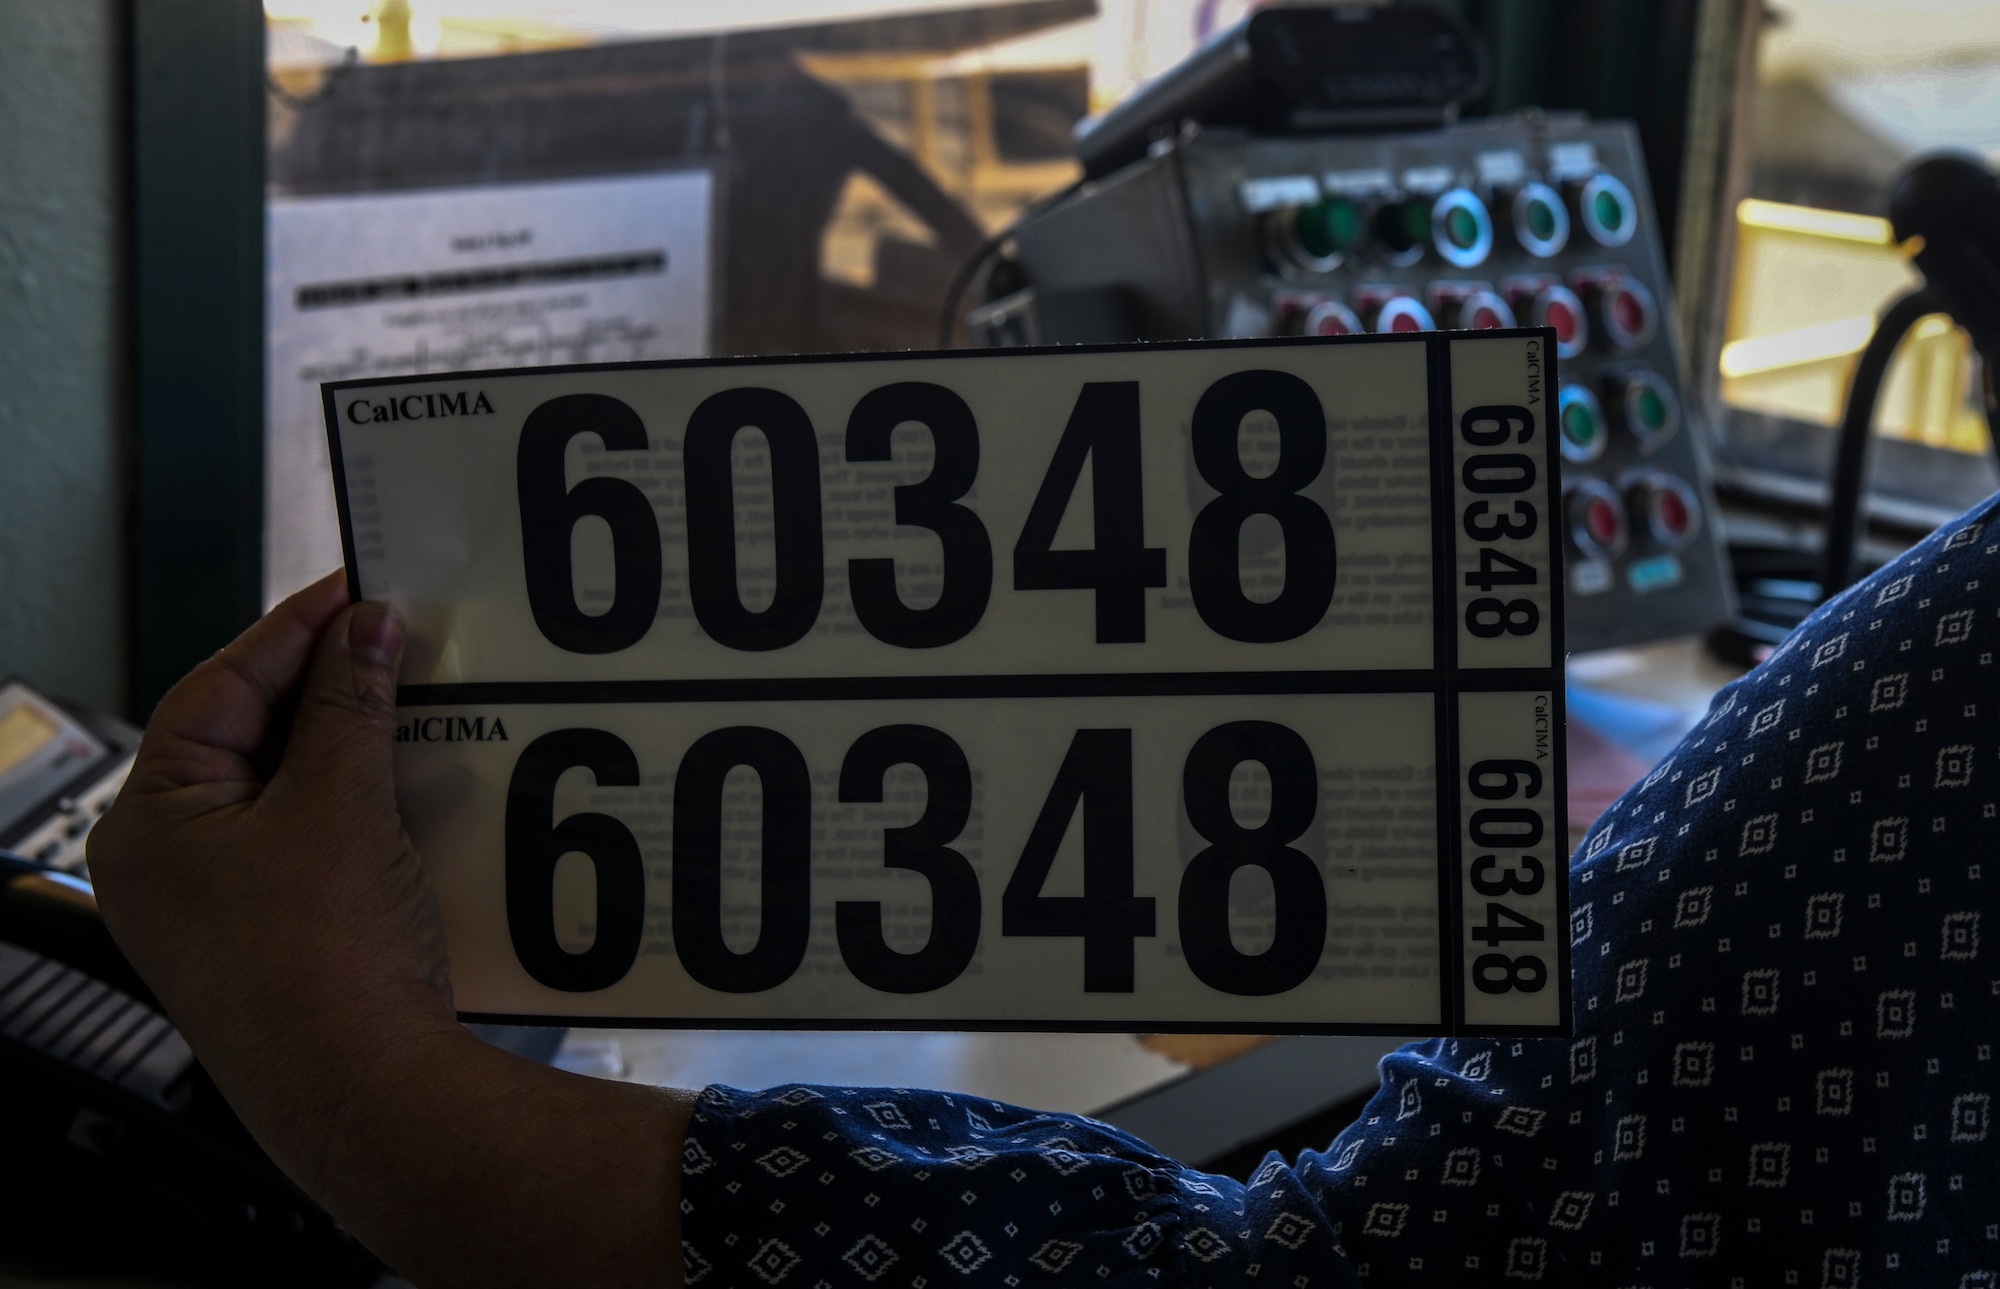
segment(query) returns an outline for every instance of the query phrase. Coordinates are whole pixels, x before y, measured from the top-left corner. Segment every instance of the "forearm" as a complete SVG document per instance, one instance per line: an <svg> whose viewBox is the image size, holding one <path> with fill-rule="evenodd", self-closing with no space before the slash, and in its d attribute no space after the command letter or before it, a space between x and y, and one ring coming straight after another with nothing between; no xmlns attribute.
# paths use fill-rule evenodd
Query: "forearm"
<svg viewBox="0 0 2000 1289"><path fill-rule="evenodd" d="M594 1286L679 1286L682 1282L679 1200L681 1152L693 1103L693 1094L576 1076L524 1061L454 1027L406 1037L348 1080L353 1087L337 1106L285 1105L283 1095L255 1095L239 1109L276 1160L371 1250L419 1286L590 1284Z"/></svg>
<svg viewBox="0 0 2000 1289"><path fill-rule="evenodd" d="M119 801L91 833L90 864L107 925L237 1112L276 1163L372 1250L420 1285L679 1285L680 1154L693 1102L687 1095L583 1079L531 1064L484 1044L455 1022L442 920L421 863L396 813L392 757L402 627L383 605L351 604L338 574L290 598L160 701Z"/></svg>

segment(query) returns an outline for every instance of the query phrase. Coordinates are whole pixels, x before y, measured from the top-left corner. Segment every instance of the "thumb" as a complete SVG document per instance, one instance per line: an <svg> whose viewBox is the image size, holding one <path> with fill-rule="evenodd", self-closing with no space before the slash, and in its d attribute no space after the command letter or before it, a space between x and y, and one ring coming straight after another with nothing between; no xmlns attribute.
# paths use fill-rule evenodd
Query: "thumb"
<svg viewBox="0 0 2000 1289"><path fill-rule="evenodd" d="M277 778L295 780L314 791L376 801L393 813L392 747L396 722L396 686L405 637L404 625L386 604L364 600L350 606L330 622L318 641L300 694L297 712Z"/></svg>

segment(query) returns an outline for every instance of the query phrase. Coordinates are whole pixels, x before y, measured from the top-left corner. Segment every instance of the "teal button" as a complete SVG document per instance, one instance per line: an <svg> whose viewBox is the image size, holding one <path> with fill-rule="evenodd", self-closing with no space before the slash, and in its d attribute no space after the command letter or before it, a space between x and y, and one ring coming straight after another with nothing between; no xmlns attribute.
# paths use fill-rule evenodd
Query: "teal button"
<svg viewBox="0 0 2000 1289"><path fill-rule="evenodd" d="M1642 593L1673 587L1681 583L1684 576L1681 562L1676 555L1663 554L1636 561L1629 566L1627 572L1628 583L1634 591Z"/></svg>

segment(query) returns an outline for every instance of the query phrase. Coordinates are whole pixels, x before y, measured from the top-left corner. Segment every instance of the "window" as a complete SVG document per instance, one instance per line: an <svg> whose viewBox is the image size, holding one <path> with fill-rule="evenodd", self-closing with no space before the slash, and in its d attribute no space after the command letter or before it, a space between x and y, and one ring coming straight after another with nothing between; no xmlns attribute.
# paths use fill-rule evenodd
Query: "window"
<svg viewBox="0 0 2000 1289"><path fill-rule="evenodd" d="M492 367L735 354L897 349L933 345L947 285L970 251L1028 205L1075 180L1070 129L1247 12L1244 0L974 0L953 9L930 0L761 0L678 6L639 0L268 0L269 159L264 593L271 602L340 559L317 386L323 380Z"/></svg>
<svg viewBox="0 0 2000 1289"><path fill-rule="evenodd" d="M1719 429L1724 477L1765 495L1813 503L1824 495L1832 444L1853 367L1881 309L1921 281L1896 246L1885 215L1890 184L1905 165L1924 153L1953 148L2000 161L2000 8L1973 0L1780 0L1759 52L1748 196L1734 211L1736 244L1724 328L1714 370L1724 414ZM1878 407L1873 504L1877 517L1925 528L1969 505L1995 487L1979 386L1978 364L1965 336L1943 316L1921 320L1900 350Z"/></svg>

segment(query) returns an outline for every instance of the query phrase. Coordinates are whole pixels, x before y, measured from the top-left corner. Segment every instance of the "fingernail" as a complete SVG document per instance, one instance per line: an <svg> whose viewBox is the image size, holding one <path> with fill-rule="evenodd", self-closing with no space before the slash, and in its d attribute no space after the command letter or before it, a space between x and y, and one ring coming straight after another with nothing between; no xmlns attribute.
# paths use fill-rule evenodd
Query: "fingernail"
<svg viewBox="0 0 2000 1289"><path fill-rule="evenodd" d="M387 605L373 601L362 601L356 605L350 617L347 640L350 651L383 665L392 665L397 662L404 642L405 628L401 621Z"/></svg>

